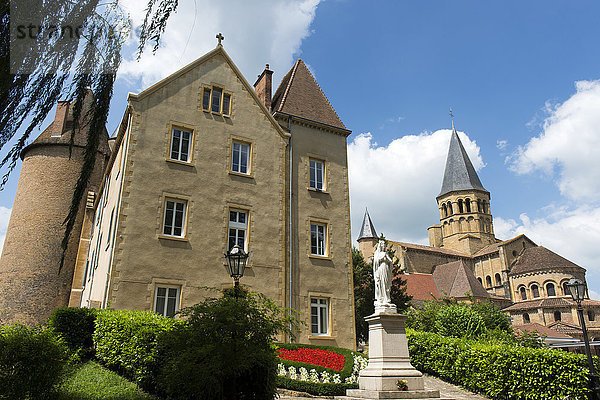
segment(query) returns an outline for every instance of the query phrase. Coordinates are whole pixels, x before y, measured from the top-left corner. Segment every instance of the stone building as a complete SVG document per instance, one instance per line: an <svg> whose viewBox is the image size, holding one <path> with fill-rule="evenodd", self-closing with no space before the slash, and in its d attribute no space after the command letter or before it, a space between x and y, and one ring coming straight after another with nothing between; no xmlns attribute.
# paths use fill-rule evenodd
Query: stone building
<svg viewBox="0 0 600 400"><path fill-rule="evenodd" d="M72 304L86 307L151 310L167 316L216 294L208 288L224 289L232 285L223 254L236 243L250 253L242 285L276 300L279 305L299 310L306 326L297 338L298 342L353 347L355 342L351 257L346 139L351 132L344 125L304 63L298 59L272 96L272 72L267 65L252 88L220 44L214 50L138 94L129 94L127 107L116 133L114 147L95 202L83 230L82 240L89 240L89 246L81 249L72 284Z"/></svg>
<svg viewBox="0 0 600 400"><path fill-rule="evenodd" d="M38 137L21 152L22 165L17 189L0 261L0 322L20 321L29 324L35 324L45 321L56 307L67 305L71 294L71 286L87 199L83 200L73 228L62 269L59 274L59 267L62 253L61 244L65 229L63 222L69 210L73 193L83 162L83 152L86 142L86 122L83 117L79 124L82 128L75 131L73 144L70 151L69 145L73 124L72 104L63 100L57 104L55 119ZM90 178L88 188L92 203L94 194L98 189L109 154L108 134L105 130L100 140L95 166ZM83 116L93 98L90 91L84 101Z"/></svg>
<svg viewBox="0 0 600 400"><path fill-rule="evenodd" d="M475 299L492 301L510 314L515 325L539 324L563 333L569 328L573 337L581 336L575 303L571 300L564 285L573 277L585 281L585 269L537 244L523 234L507 240L496 239L494 232L489 191L484 188L453 126L440 194L436 197L441 222L428 228L430 246L390 241L402 265L407 272L407 291L417 302L443 297L449 297L461 300ZM372 255L377 235L368 212L366 211L358 241L359 247L366 259ZM600 323L596 316L600 311L600 302L588 299L583 302L587 322L593 337L600 339ZM572 332L579 328L579 334Z"/></svg>

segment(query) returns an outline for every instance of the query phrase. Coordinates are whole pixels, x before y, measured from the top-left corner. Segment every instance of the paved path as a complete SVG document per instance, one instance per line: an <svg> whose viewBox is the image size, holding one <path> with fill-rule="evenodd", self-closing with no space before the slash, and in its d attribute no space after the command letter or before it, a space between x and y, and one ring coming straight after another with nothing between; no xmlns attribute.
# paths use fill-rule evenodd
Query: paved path
<svg viewBox="0 0 600 400"><path fill-rule="evenodd" d="M475 394L443 381L435 377L426 375L424 377L425 389L439 390L442 398L449 398L455 400L490 400L486 397ZM286 391L281 393L279 400L307 400L308 398L292 392ZM310 399L315 400L336 399L333 397L310 397Z"/></svg>

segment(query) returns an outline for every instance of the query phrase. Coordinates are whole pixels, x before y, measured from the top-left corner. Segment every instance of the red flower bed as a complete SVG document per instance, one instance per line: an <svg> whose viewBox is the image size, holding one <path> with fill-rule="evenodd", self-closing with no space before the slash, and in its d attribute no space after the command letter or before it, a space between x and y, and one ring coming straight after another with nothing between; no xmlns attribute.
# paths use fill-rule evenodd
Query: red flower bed
<svg viewBox="0 0 600 400"><path fill-rule="evenodd" d="M309 348L298 348L294 350L289 350L281 348L278 351L279 358L287 360L311 364L329 368L340 372L343 368L345 363L345 357L333 351Z"/></svg>

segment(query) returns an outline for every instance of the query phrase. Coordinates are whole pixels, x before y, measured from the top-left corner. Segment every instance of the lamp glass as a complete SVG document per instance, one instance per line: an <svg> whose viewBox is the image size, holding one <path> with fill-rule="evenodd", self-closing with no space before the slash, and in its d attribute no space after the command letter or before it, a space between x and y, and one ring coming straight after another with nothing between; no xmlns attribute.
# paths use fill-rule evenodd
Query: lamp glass
<svg viewBox="0 0 600 400"><path fill-rule="evenodd" d="M237 279L243 276L248 255L239 245L234 245L226 255L230 276L235 279Z"/></svg>
<svg viewBox="0 0 600 400"><path fill-rule="evenodd" d="M576 301L581 301L584 299L585 291L585 283L578 279L572 278L568 283L567 285L569 289L572 298Z"/></svg>

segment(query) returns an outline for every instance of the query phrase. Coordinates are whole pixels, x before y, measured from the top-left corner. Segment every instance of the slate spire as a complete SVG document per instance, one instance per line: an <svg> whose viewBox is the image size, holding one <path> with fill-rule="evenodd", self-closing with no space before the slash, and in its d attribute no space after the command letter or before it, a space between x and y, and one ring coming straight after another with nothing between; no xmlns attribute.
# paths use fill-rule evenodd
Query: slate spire
<svg viewBox="0 0 600 400"><path fill-rule="evenodd" d="M365 239L378 238L376 231L371 220L367 209L365 209L365 212L361 229L359 236L357 240Z"/></svg>
<svg viewBox="0 0 600 400"><path fill-rule="evenodd" d="M483 186L465 150L455 129L453 124L452 134L449 147L441 191L439 197L454 191L465 190L478 190L488 192Z"/></svg>

